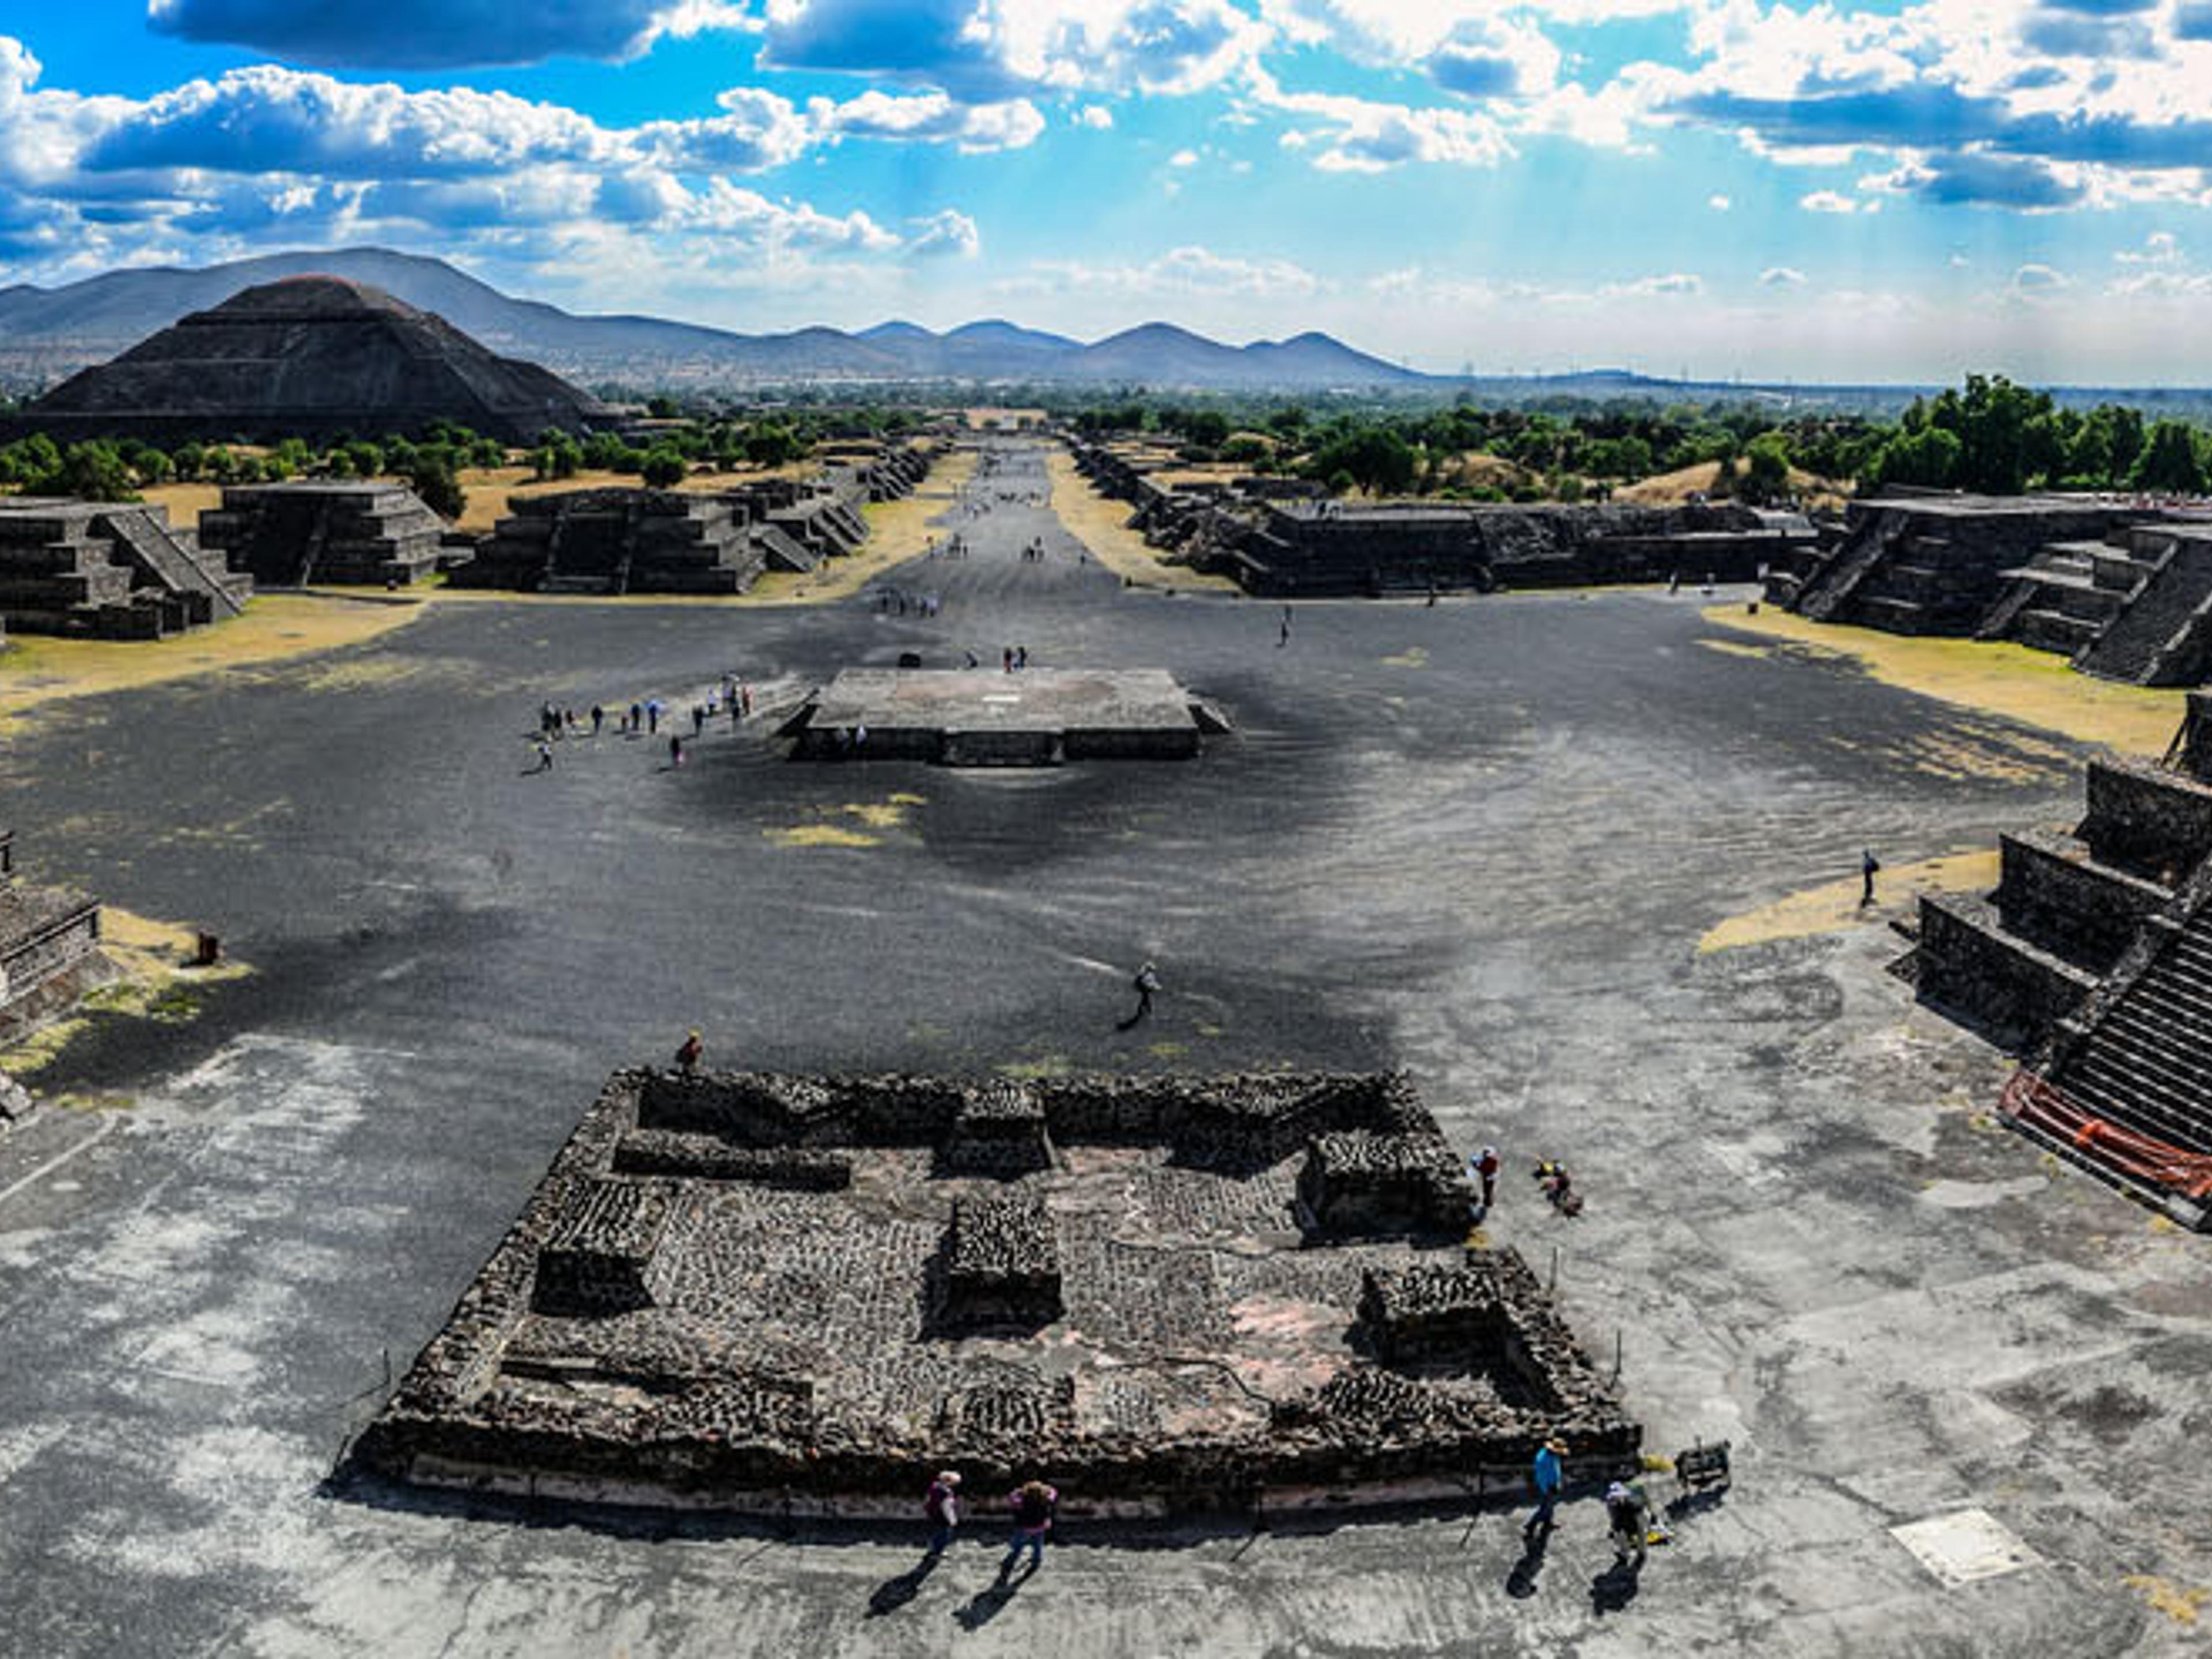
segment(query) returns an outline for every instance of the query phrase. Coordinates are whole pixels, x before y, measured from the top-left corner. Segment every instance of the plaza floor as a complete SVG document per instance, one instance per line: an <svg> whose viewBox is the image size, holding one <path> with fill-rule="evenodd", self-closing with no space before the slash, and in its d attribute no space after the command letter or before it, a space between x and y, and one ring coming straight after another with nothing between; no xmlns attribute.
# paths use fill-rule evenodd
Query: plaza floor
<svg viewBox="0 0 2212 1659"><path fill-rule="evenodd" d="M1901 946L1877 914L1842 930L1699 953L1719 921L1852 873L1865 845L1893 866L1991 844L1998 830L2076 812L2080 747L1877 682L1839 659L1741 650L1692 598L1647 592L1297 606L1281 644L1277 605L1130 588L1076 553L1048 508L998 502L957 520L973 556L905 574L943 600L937 619L885 616L868 599L793 611L471 602L338 653L41 706L9 730L0 769L26 873L216 933L256 971L206 990L189 1022L102 1018L35 1079L50 1107L0 1139L0 1651L12 1655L1378 1654L2127 1654L2196 1651L2212 1558L2200 1519L2212 1334L2212 1254L1990 1123L2003 1058L1923 1010L1884 969ZM1071 1520L1036 1577L998 1594L995 1513L926 1574L913 1536L430 1497L328 1479L342 1448L450 1308L611 1067L665 1057L696 1025L714 1064L795 1070L1407 1068L1456 1143L1498 1143L1508 1168L1492 1230L1547 1277L1662 1451L1731 1438L1735 1488L1680 1521L1638 1579L1612 1574L1598 1505L1577 1500L1540 1553L1502 1507L1331 1525L1132 1533ZM1236 723L1194 760L977 773L894 760L794 766L768 742L775 713L843 668L998 659L1012 645L1042 667L1161 667ZM754 726L714 722L672 769L665 737L564 741L550 774L530 771L540 703L690 706L732 671L758 688ZM1567 1159L1589 1199L1578 1220L1552 1214L1524 1172L1540 1157ZM977 480L978 499L1044 486L1035 451ZM1164 981L1152 1020L1117 1032L1144 959Z"/></svg>

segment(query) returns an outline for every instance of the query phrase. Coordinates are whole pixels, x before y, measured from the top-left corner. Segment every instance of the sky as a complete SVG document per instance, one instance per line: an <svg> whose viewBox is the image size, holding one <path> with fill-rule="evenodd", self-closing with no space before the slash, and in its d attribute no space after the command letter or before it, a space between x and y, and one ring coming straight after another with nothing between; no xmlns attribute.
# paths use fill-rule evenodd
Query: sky
<svg viewBox="0 0 2212 1659"><path fill-rule="evenodd" d="M1498 374L1606 368L1715 380L1929 383L1986 370L2044 385L2212 386L2212 0L1881 0L1863 5L1696 0L0 0L0 282L58 285L120 266L210 264L259 252L370 244L441 257L507 291L578 310L656 313L752 332L905 319L938 329L992 316L1090 339L1158 319L1237 343L1317 329L1415 368Z"/></svg>

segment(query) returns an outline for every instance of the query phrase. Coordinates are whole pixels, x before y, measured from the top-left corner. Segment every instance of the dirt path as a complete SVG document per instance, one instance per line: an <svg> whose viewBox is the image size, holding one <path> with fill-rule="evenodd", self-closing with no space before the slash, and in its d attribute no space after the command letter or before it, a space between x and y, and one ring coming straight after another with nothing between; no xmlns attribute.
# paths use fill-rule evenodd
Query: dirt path
<svg viewBox="0 0 2212 1659"><path fill-rule="evenodd" d="M1061 521L1101 564L1124 579L1146 586L1164 586L1184 591L1239 592L1240 589L1226 577L1198 572L1184 565L1169 562L1126 523L1131 511L1127 504L1101 494L1076 468L1072 455L1056 445L1048 455L1051 507Z"/></svg>

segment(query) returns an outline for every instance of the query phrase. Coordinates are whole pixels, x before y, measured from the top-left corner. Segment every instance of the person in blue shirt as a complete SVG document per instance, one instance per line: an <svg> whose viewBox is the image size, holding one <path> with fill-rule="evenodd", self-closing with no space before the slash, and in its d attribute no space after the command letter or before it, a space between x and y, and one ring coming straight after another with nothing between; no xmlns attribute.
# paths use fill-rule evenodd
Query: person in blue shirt
<svg viewBox="0 0 2212 1659"><path fill-rule="evenodd" d="M1559 1455L1565 1449L1560 1443L1553 1439L1540 1444L1533 1460L1531 1478L1537 1506L1524 1528L1524 1535L1533 1536L1540 1530L1547 1533L1555 1526L1553 1513L1563 1486L1563 1468Z"/></svg>

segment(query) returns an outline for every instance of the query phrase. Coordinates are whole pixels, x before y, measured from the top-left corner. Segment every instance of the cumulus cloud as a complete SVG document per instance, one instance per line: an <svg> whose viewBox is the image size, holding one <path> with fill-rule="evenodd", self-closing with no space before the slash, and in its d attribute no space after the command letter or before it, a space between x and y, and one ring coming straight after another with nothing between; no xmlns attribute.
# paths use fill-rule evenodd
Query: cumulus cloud
<svg viewBox="0 0 2212 1659"><path fill-rule="evenodd" d="M2017 268L2013 276L2011 286L2014 294L2022 297L2040 297L2071 286L2071 280L2051 265L2040 263L2027 263Z"/></svg>
<svg viewBox="0 0 2212 1659"><path fill-rule="evenodd" d="M969 100L999 100L1043 89L1098 88L1182 94L1219 84L1249 63L1268 39L1268 30L1227 0L1091 0L1073 8L1052 0L767 0L762 62L775 67L875 74L939 88Z"/></svg>
<svg viewBox="0 0 2212 1659"><path fill-rule="evenodd" d="M1717 212L1728 212L1734 207L1732 198L1726 194L1716 193L1708 197L1707 204L1711 210Z"/></svg>
<svg viewBox="0 0 2212 1659"><path fill-rule="evenodd" d="M1179 246L1146 264L1103 265L1077 261L1041 261L1032 264L1029 276L1006 285L1007 291L1070 290L1148 297L1231 295L1260 298L1313 295L1324 288L1320 279L1295 263L1279 260L1253 260L1217 254L1201 246Z"/></svg>
<svg viewBox="0 0 2212 1659"><path fill-rule="evenodd" d="M250 47L300 64L332 68L431 69L527 64L558 55L615 60L634 57L662 33L690 34L708 27L743 27L741 10L708 0L549 0L548 3L520 7L506 0L147 0L147 22L158 31L193 41Z"/></svg>
<svg viewBox="0 0 2212 1659"><path fill-rule="evenodd" d="M975 221L963 213L948 210L916 222L916 228L906 244L909 255L915 258L975 258L981 252L981 237Z"/></svg>
<svg viewBox="0 0 2212 1659"><path fill-rule="evenodd" d="M841 104L826 97L810 100L809 109L815 131L830 138L857 137L952 143L969 153L1024 148L1034 142L1045 128L1043 116L1027 99L980 105L958 104L939 91L901 96L872 90Z"/></svg>
<svg viewBox="0 0 2212 1659"><path fill-rule="evenodd" d="M1823 189L1808 193L1800 198L1799 205L1804 210L1815 213L1838 215L1848 215L1858 213L1865 204L1857 198L1831 190Z"/></svg>
<svg viewBox="0 0 2212 1659"><path fill-rule="evenodd" d="M1105 106L1095 104L1081 107L1074 117L1075 124L1082 127L1099 131L1109 131L1115 125L1111 109Z"/></svg>
<svg viewBox="0 0 2212 1659"><path fill-rule="evenodd" d="M1253 76L1255 100L1268 108L1305 119L1283 135L1283 144L1295 150L1310 150L1314 167L1324 171L1376 173L1412 162L1439 162L1491 167L1515 153L1501 124L1483 112L1419 107L1338 94L1285 91L1261 71Z"/></svg>

